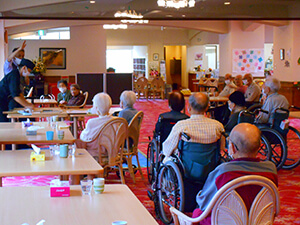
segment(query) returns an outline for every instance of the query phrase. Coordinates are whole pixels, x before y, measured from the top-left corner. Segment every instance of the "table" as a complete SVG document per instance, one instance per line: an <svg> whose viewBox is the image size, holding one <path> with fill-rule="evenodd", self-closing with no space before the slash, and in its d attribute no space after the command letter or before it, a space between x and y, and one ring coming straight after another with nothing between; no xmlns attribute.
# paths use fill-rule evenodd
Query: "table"
<svg viewBox="0 0 300 225"><path fill-rule="evenodd" d="M289 116L290 117L299 118L300 120L300 111L290 111Z"/></svg>
<svg viewBox="0 0 300 225"><path fill-rule="evenodd" d="M156 225L158 224L152 216L130 190L126 185L115 184L113 185L106 185L103 194L94 194L92 190L91 196L87 195L82 196L80 186L71 186L70 197L62 197L50 198L49 187L4 187L0 189L0 197L1 201L0 212L0 224L11 224L20 225L26 222L31 225L37 223L44 218L46 224L80 225L85 224L95 225L93 224L111 225L113 221L124 220L128 222L128 225Z"/></svg>
<svg viewBox="0 0 300 225"><path fill-rule="evenodd" d="M53 107L57 105L57 101L54 99L33 99L33 104L44 105L50 105L50 107ZM32 103L32 99L26 99L28 103Z"/></svg>
<svg viewBox="0 0 300 225"><path fill-rule="evenodd" d="M38 129L37 131L37 135L26 135L26 129L28 128L22 128L22 123L11 123L7 122L5 123L0 123L0 143L2 147L5 144L31 144L46 143L51 144L55 143L60 144L71 144L75 142L75 139L69 129L63 129L64 131L64 137L61 141L57 137L56 130L50 126L49 127L47 122L34 122L32 123L36 126L44 127L42 129ZM50 130L54 131L54 136L53 140L47 140L46 137L46 131L48 131ZM66 126L66 123L62 122L57 122L57 126Z"/></svg>
<svg viewBox="0 0 300 225"><path fill-rule="evenodd" d="M66 112L73 121L73 134L75 139L77 139L78 136L77 131L77 122L79 117L95 117L99 116L96 114L92 114L88 113L88 109L86 108L82 108L84 109L78 109L66 110ZM119 107L112 107L111 109L110 107L109 114L111 115L115 112L121 111L123 109Z"/></svg>
<svg viewBox="0 0 300 225"><path fill-rule="evenodd" d="M64 118L68 116L68 115L65 111L60 108L56 107L51 107L53 108L34 108L34 110L32 113L32 115L23 115L17 112L19 110L24 110L24 108L19 108L12 111L6 111L3 113L7 114L7 118L11 118L11 122L13 123L17 121L20 118L43 118L48 117L57 116L60 118Z"/></svg>
<svg viewBox="0 0 300 225"><path fill-rule="evenodd" d="M76 149L75 156L71 156L67 158L60 158L59 155L51 155L49 150L45 150L46 156L46 161L31 161L30 158L31 150L7 151L0 151L0 186L2 186L2 177L13 176L26 176L49 175L76 175L91 174L98 175L103 177L103 169L99 163L84 149ZM10 223L0 223L1 224L12 224Z"/></svg>

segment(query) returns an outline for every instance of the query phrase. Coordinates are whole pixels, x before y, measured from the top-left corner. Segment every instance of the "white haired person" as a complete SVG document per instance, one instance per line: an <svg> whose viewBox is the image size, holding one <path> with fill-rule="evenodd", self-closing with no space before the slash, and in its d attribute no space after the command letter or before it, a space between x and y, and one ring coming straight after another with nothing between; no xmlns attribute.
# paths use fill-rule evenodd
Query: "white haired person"
<svg viewBox="0 0 300 225"><path fill-rule="evenodd" d="M93 98L93 111L99 115L97 118L93 118L87 121L86 127L82 132L80 136L80 140L76 140L76 144L78 148L84 148L95 158L99 157L99 147L97 141L97 136L105 123L109 121L112 117L109 113L112 103L111 97L108 94L104 93L97 93Z"/></svg>
<svg viewBox="0 0 300 225"><path fill-rule="evenodd" d="M132 107L136 101L136 96L134 92L126 90L122 92L120 96L120 106L122 109L119 113L119 115L118 116L123 118L127 120L128 124L129 124L131 120L135 115L135 114L139 111Z"/></svg>
<svg viewBox="0 0 300 225"><path fill-rule="evenodd" d="M285 96L278 94L278 92L281 86L280 81L275 78L271 77L266 80L262 87L262 92L266 99L263 104L262 109L269 112L268 114L260 112L257 118L257 122L260 123L271 123L271 116L277 108L281 108L288 109L289 107L289 103Z"/></svg>

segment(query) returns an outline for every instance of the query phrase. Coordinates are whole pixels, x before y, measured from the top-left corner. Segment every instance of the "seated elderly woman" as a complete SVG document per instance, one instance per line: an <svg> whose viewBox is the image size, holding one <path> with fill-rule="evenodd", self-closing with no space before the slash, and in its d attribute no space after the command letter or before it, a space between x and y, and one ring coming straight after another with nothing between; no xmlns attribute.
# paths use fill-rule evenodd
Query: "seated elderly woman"
<svg viewBox="0 0 300 225"><path fill-rule="evenodd" d="M120 98L120 106L123 110L120 111L118 116L123 118L127 120L128 124L129 124L131 120L135 115L135 114L139 111L132 107L136 101L136 96L134 92L126 90L122 92Z"/></svg>
<svg viewBox="0 0 300 225"><path fill-rule="evenodd" d="M81 95L80 88L81 87L77 84L72 84L70 87L71 94L72 96L69 100L66 105L69 106L78 106L82 105L85 99L85 97L82 93Z"/></svg>
<svg viewBox="0 0 300 225"><path fill-rule="evenodd" d="M230 133L233 128L237 125L239 114L242 110L246 109L245 106L245 98L243 93L238 91L235 91L229 96L228 107L231 112L231 114L229 118L229 120L225 126L225 131L226 133Z"/></svg>
<svg viewBox="0 0 300 225"><path fill-rule="evenodd" d="M99 115L99 117L88 120L86 127L82 132L80 136L80 140L76 140L76 144L78 148L84 148L97 160L99 156L99 146L97 142L97 136L105 123L109 121L109 120L113 117L109 115L109 111L111 107L112 103L112 101L109 95L105 93L99 93L94 96L93 100L93 111Z"/></svg>

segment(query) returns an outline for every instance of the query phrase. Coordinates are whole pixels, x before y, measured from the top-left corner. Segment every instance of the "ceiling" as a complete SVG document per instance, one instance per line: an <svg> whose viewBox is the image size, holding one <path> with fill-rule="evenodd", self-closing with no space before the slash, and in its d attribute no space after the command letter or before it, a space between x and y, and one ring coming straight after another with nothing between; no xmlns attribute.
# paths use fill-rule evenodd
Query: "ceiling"
<svg viewBox="0 0 300 225"><path fill-rule="evenodd" d="M114 17L115 12L122 11L130 9L142 14L144 19L155 20L204 20L218 19L222 20L239 19L247 19L251 20L266 19L300 19L300 0L196 0L196 4L194 8L175 9L158 7L156 0L95 0L95 4L91 4L89 0L4 0L0 0L0 16L4 19L51 19L102 20L116 20ZM231 5L224 5L224 1L230 1Z"/></svg>

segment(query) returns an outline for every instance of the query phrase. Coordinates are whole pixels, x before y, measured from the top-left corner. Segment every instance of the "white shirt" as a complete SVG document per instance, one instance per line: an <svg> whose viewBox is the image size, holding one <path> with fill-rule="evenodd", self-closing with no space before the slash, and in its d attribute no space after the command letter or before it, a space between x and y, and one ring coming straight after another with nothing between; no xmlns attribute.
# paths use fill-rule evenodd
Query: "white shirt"
<svg viewBox="0 0 300 225"><path fill-rule="evenodd" d="M245 101L248 102L258 102L260 97L261 91L260 87L255 83L253 81L252 84L249 85L247 89L244 96L245 96Z"/></svg>
<svg viewBox="0 0 300 225"><path fill-rule="evenodd" d="M13 64L12 66L13 62L14 61L9 62L6 60L5 59L4 68L4 75L6 75L12 71L13 69Z"/></svg>
<svg viewBox="0 0 300 225"><path fill-rule="evenodd" d="M220 92L219 96L222 97L227 97L235 91L237 87L232 80L230 83L226 85L222 91Z"/></svg>
<svg viewBox="0 0 300 225"><path fill-rule="evenodd" d="M86 127L82 132L80 136L80 139L85 142L90 142L94 140L97 136L102 128L104 124L112 118L112 116L108 115L104 115L106 116L100 116L97 118L93 118L87 121Z"/></svg>
<svg viewBox="0 0 300 225"><path fill-rule="evenodd" d="M213 143L220 139L223 131L224 133L224 128L222 124L216 120L208 118L203 115L191 115L191 118L189 119L178 121L173 127L168 137L163 144L163 153L166 157L166 158L170 156L177 147L180 139L181 133L184 132L192 138L188 142L193 142L207 144ZM182 138L187 141L184 137Z"/></svg>

